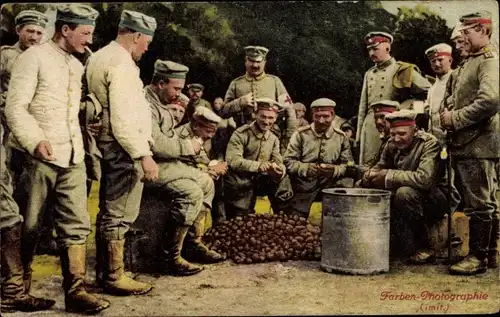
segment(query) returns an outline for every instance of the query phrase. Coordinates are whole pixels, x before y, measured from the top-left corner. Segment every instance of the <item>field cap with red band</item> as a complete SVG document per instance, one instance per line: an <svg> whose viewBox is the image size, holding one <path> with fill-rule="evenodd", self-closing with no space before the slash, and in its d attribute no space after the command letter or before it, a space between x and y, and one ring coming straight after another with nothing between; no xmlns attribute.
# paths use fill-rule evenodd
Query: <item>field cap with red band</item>
<svg viewBox="0 0 500 317"><path fill-rule="evenodd" d="M368 33L365 37L365 42L367 46L367 48L377 47L380 43L385 42L389 43L390 45L393 41L393 37L391 34L384 32L380 32L376 31L378 32L372 32Z"/></svg>
<svg viewBox="0 0 500 317"><path fill-rule="evenodd" d="M396 112L400 107L400 103L396 101L390 100L382 100L374 102L370 105L375 113L383 113L387 114Z"/></svg>
<svg viewBox="0 0 500 317"><path fill-rule="evenodd" d="M284 107L279 103L273 100L273 99L262 97L264 98L259 98L254 101L257 103L257 110L270 110L278 113L281 107L282 108Z"/></svg>
<svg viewBox="0 0 500 317"><path fill-rule="evenodd" d="M463 30L474 27L478 25L492 24L492 22L491 13L487 11L481 11L479 12L478 12L461 16L459 20L461 23L459 30Z"/></svg>
<svg viewBox="0 0 500 317"><path fill-rule="evenodd" d="M410 110L405 110L407 109L403 110L402 110L387 114L385 117L386 120L390 122L390 126L392 127L411 126L416 126L416 118L418 114L417 112Z"/></svg>
<svg viewBox="0 0 500 317"><path fill-rule="evenodd" d="M445 43L440 43L438 44L433 46L427 49L425 53L430 61L431 60L437 57L442 56L452 56L452 47L449 45Z"/></svg>

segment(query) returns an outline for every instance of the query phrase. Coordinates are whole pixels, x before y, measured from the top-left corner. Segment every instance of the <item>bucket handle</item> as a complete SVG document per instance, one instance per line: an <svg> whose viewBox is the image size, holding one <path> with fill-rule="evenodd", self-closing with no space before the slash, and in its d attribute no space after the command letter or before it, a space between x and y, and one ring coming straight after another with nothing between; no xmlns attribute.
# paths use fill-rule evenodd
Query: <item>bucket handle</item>
<svg viewBox="0 0 500 317"><path fill-rule="evenodd" d="M382 200L383 199L379 196L368 196L367 198L367 202L371 204L379 204Z"/></svg>

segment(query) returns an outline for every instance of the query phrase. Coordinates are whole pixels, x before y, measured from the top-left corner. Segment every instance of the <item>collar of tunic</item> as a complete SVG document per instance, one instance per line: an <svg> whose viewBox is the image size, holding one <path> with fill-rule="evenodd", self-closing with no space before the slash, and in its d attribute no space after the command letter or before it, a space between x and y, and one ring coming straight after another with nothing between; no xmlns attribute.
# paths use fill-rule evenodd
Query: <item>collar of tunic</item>
<svg viewBox="0 0 500 317"><path fill-rule="evenodd" d="M495 50L491 44L487 44L481 48L476 52L471 52L469 53L469 57L472 56L476 56L484 54L488 52L495 51Z"/></svg>
<svg viewBox="0 0 500 317"><path fill-rule="evenodd" d="M158 106L163 108L164 109L168 110L167 105L164 104L160 101L158 96L154 91L151 86L152 85L149 85L144 88L145 94L145 96L148 101L153 103Z"/></svg>
<svg viewBox="0 0 500 317"><path fill-rule="evenodd" d="M71 56L72 58L72 55L68 52L64 50L59 46L51 39L49 42L50 46L56 51L67 58Z"/></svg>
<svg viewBox="0 0 500 317"><path fill-rule="evenodd" d="M251 76L247 73L245 73L245 79L248 81L255 81L253 80L259 81L263 79L267 76L265 72L262 72L261 74L255 77Z"/></svg>
<svg viewBox="0 0 500 317"><path fill-rule="evenodd" d="M334 131L334 127L333 120L330 126L327 130L327 131L323 133L318 133L316 130L314 121L311 125L311 128L314 134L319 138L323 138L323 137L328 139L332 137Z"/></svg>
<svg viewBox="0 0 500 317"><path fill-rule="evenodd" d="M12 46L17 52L22 53L23 51L20 46L20 42L19 41L17 42Z"/></svg>
<svg viewBox="0 0 500 317"><path fill-rule="evenodd" d="M384 69L388 67L394 63L395 63L395 61L394 57L391 57L390 59L381 63L376 64L376 67L379 69Z"/></svg>
<svg viewBox="0 0 500 317"><path fill-rule="evenodd" d="M264 131L266 132L261 131L256 122L255 121L251 123L251 129L257 139L263 139L266 141L269 139L270 135L270 130Z"/></svg>

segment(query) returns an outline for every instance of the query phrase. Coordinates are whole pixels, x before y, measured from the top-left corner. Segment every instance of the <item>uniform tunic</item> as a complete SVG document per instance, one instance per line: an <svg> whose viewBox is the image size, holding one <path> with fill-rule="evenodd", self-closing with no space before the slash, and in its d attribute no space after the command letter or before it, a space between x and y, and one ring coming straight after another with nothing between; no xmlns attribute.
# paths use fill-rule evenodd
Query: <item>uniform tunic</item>
<svg viewBox="0 0 500 317"><path fill-rule="evenodd" d="M444 130L441 126L440 119L440 114L441 104L443 100L446 88L447 83L451 75L452 71L448 72L448 73L436 79L436 80L429 90L426 102L426 106L428 107L429 117L429 131L437 138L441 145L444 145L446 140Z"/></svg>
<svg viewBox="0 0 500 317"><path fill-rule="evenodd" d="M347 161L352 161L352 157L349 140L342 131L337 128L332 124L328 130L324 133L318 134L315 130L315 126L313 122L312 124L298 129L293 135L291 139L284 157L284 161L291 179L294 192L294 196L291 200L289 205L295 211L307 215L311 205L320 190L328 187L332 187L345 174ZM336 165L333 174L329 177L312 177L307 175L310 164L320 164L322 163Z"/></svg>
<svg viewBox="0 0 500 317"><path fill-rule="evenodd" d="M406 101L411 96L425 101L427 91L431 85L419 72L414 69L414 65L397 61L393 57L392 59L376 65L371 68L365 73L363 85L358 111L358 125L356 131L356 141L359 142L360 152L359 164L365 164L375 156L381 145L375 123L373 109L369 106L377 101L384 100L394 100L400 102Z"/></svg>
<svg viewBox="0 0 500 317"><path fill-rule="evenodd" d="M4 46L0 47L0 116L1 122L5 124L4 111L8 88L12 70L14 63L18 57L23 51L20 47L20 43L18 42L11 46Z"/></svg>

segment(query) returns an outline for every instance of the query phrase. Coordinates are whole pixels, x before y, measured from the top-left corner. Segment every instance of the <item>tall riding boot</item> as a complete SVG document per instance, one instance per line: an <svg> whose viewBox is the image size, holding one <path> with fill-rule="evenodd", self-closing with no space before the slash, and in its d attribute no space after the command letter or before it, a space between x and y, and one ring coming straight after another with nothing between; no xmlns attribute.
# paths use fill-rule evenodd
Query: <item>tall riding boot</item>
<svg viewBox="0 0 500 317"><path fill-rule="evenodd" d="M199 213L193 224L190 228L187 234L186 238L186 242L183 251L185 250L186 257L189 261L201 263L216 263L221 262L225 260L224 256L210 249L202 242L202 238L205 231L205 220L209 209L202 206L202 209Z"/></svg>
<svg viewBox="0 0 500 317"><path fill-rule="evenodd" d="M493 218L492 223L492 229L490 239L488 255L488 260L487 260L489 269L490 268L497 268L498 266L497 258L498 254L498 241L500 237L499 220L498 218Z"/></svg>
<svg viewBox="0 0 500 317"><path fill-rule="evenodd" d="M145 294L153 289L152 285L148 283L139 282L127 276L124 269L124 251L125 239L120 240L114 240L106 241L107 253L107 261L106 273L104 276L104 291L110 294L122 296Z"/></svg>
<svg viewBox="0 0 500 317"><path fill-rule="evenodd" d="M171 225L167 227L167 231L165 235L165 239L163 243L164 252L166 257L166 268L165 270L167 274L177 276L183 276L192 275L201 272L204 268L197 265L192 264L181 257L181 252L183 245L183 243L190 226L179 226Z"/></svg>
<svg viewBox="0 0 500 317"><path fill-rule="evenodd" d="M486 260L488 252L492 225L492 221L489 219L483 219L474 217L470 219L470 229L469 252L468 256L460 262L450 267L450 273L460 275L473 275L486 272L487 268Z"/></svg>
<svg viewBox="0 0 500 317"><path fill-rule="evenodd" d="M63 287L65 294L65 303L66 311L71 312L75 312L87 314L95 314L109 307L110 303L107 301L96 297L86 292L84 285L84 282L86 270L86 245L82 244L83 245L72 245L61 251L61 265L63 277Z"/></svg>
<svg viewBox="0 0 500 317"><path fill-rule="evenodd" d="M19 223L12 227L2 228L0 236L1 246L1 276L3 281L1 287L1 312L13 312L18 311L29 312L45 310L49 309L55 304L54 300L33 297L28 294L24 287L23 272L23 267L21 259L21 241L20 237L21 233L21 224Z"/></svg>

